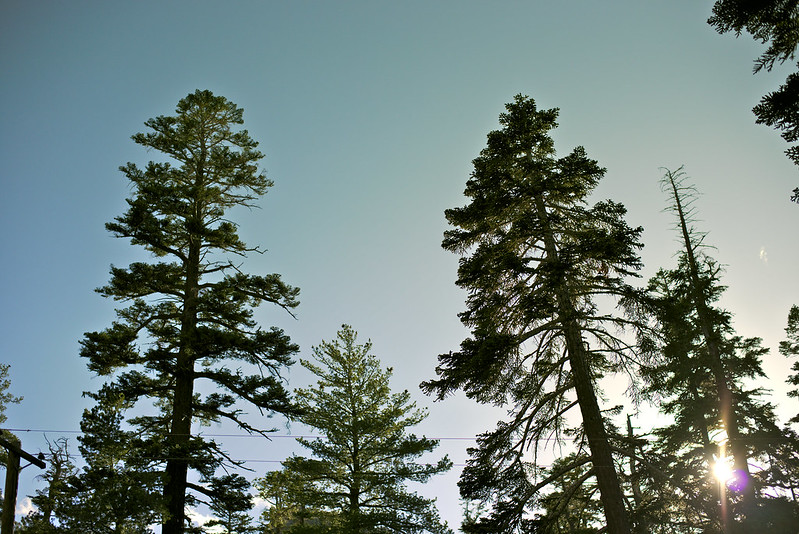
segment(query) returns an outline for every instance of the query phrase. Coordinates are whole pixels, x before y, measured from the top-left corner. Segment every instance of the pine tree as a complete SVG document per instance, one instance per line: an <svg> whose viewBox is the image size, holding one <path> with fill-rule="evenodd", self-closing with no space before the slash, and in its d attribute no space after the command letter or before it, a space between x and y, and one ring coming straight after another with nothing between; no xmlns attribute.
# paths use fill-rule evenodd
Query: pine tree
<svg viewBox="0 0 799 534"><path fill-rule="evenodd" d="M0 424L5 423L7 419L7 415L5 414L8 404L18 404L22 401L22 397L16 396L9 392L10 384L9 373L10 365L0 363Z"/></svg>
<svg viewBox="0 0 799 534"><path fill-rule="evenodd" d="M713 7L713 13L707 22L720 33L733 32L738 36L745 30L755 39L769 45L766 50L755 62L754 73L764 70L769 71L776 65L794 59L799 40L799 0L717 0ZM783 139L789 143L796 143L799 139L799 72L794 72L787 77L786 81L779 89L764 96L758 105L753 108L757 124L764 124L780 131ZM792 144L785 152L795 164L799 165L799 146ZM799 203L799 187L793 189L791 200Z"/></svg>
<svg viewBox="0 0 799 534"><path fill-rule="evenodd" d="M244 477L238 474L228 474L212 479L209 484L209 494L210 498L209 507L216 517L205 523L204 527L223 534L246 534L255 530L249 512L253 507L253 499L249 492L250 484Z"/></svg>
<svg viewBox="0 0 799 534"><path fill-rule="evenodd" d="M799 306L793 305L790 310L788 317L788 321L786 329L786 339L780 342L779 349L780 353L786 357L799 356ZM793 364L792 369L795 373L786 380L791 385L798 388L788 392L790 397L799 398L799 360ZM791 422L799 423L799 412L791 418Z"/></svg>
<svg viewBox="0 0 799 534"><path fill-rule="evenodd" d="M10 365L0 363L0 424L6 423L7 415L5 414L8 404L19 404L22 400L22 396L16 396L9 392L11 383L9 377ZM6 450L0 446L0 465L5 466L7 459ZM7 430L0 429L0 435L8 439L16 440L15 436ZM0 490L0 512L2 509L2 493Z"/></svg>
<svg viewBox="0 0 799 534"><path fill-rule="evenodd" d="M157 440L150 436L140 436L138 432L123 429L123 411L130 406L119 389L112 386L104 386L99 392L88 395L96 401L96 406L84 411L81 423L82 436L78 438L80 451L86 466L72 478L72 485L75 489L68 519L62 521L73 531L101 534L119 532L133 534L153 532L150 526L163 517L163 500L158 489L162 486L162 474L157 471L159 446Z"/></svg>
<svg viewBox="0 0 799 534"><path fill-rule="evenodd" d="M624 534L631 531L613 455L613 446L599 402L598 380L603 376L623 370L628 364L629 345L618 336L618 329L628 326L628 319L601 312L597 298L634 298L624 279L639 269L640 228L632 229L624 221L625 207L607 200L588 207L586 199L606 172L579 147L558 159L550 133L556 126L557 109L538 110L533 99L518 95L499 118L503 129L489 133L487 146L473 162L474 170L464 192L471 202L465 207L446 210L445 216L453 228L445 233L443 248L461 255L457 284L468 291L467 310L459 316L472 332L459 351L439 356L438 379L423 383L423 389L442 398L459 388L478 402L509 406L510 420L501 422L496 430L482 435L459 482L463 498L493 500L493 513L483 524L498 531L513 532L523 528L523 519L541 488L533 481L539 472L531 455L551 439L572 438L591 455L591 473L596 479L609 532ZM571 436L564 433L574 408L583 423Z"/></svg>
<svg viewBox="0 0 799 534"><path fill-rule="evenodd" d="M21 519L21 524L14 530L21 534L41 534L70 532L65 523L65 515L70 507L70 502L73 489L70 485L70 480L77 471L71 455L67 438L60 438L52 442L47 442L49 451L46 455L47 468L45 472L37 478L45 482L46 487L38 490L31 497L31 502L36 508Z"/></svg>
<svg viewBox="0 0 799 534"><path fill-rule="evenodd" d="M427 413L412 402L408 391L392 393L389 386L391 371L381 369L379 359L370 353L371 343L357 344L357 334L350 326L344 325L333 342L325 342L314 348L316 363L301 360L301 364L317 376L316 387L295 390L296 401L300 410L299 421L322 434L323 438L313 439L298 438L298 442L311 451L313 458L295 456L284 462L284 468L289 475L312 484L312 489L307 496L309 505L326 511L338 513L342 531L353 534L379 532L432 533L452 532L440 520L433 501L410 491L405 487L407 482L425 483L432 476L450 469L452 463L446 457L433 464L417 463L416 459L436 448L439 442L409 433L409 429L423 421Z"/></svg>
<svg viewBox="0 0 799 534"><path fill-rule="evenodd" d="M685 522L687 532L727 532L735 528L745 532L773 521L774 497L796 473L797 461L789 451L794 438L777 424L773 406L763 400L766 391L762 388L747 388L747 384L764 380L761 358L768 353L758 338L743 338L734 332L731 314L716 305L725 288L720 284L721 268L707 253L703 243L705 236L694 229L691 223L696 190L685 184L685 174L680 170L666 171L662 184L671 199L670 207L676 214L676 224L683 246L676 269L660 271L650 282L649 289L656 300L657 318L662 338L660 365L645 369L649 395L662 397L661 410L673 418L674 423L655 430L650 459L659 470L669 474L671 481L654 481L663 494L676 489L684 496L683 505L674 507L673 511L684 516L671 520ZM719 461L726 462L731 455L734 476L721 485L714 475L714 467ZM750 465L759 466L754 473Z"/></svg>
<svg viewBox="0 0 799 534"><path fill-rule="evenodd" d="M120 168L130 181L134 191L127 212L106 225L108 230L153 254L153 263L135 262L127 268L112 267L110 283L97 291L128 306L117 311L118 319L106 331L86 333L80 354L89 360L89 369L100 375L114 375L114 385L131 405L144 398L155 402L156 412L133 420L144 434L163 437L159 456L164 465L163 492L166 508L162 534L182 533L184 529L188 470L194 469L207 479L227 457L217 443L192 433L192 422L231 420L247 431L264 433L242 419L238 401L244 401L267 413L290 413L291 407L279 374L297 348L280 329L262 330L253 319L253 308L266 301L289 311L297 305L298 290L285 284L277 274L260 276L245 274L237 261L253 250L239 239L236 225L226 218L231 208L251 206L273 184L256 167L263 156L246 130L235 130L243 122L241 109L221 96L198 90L178 102L175 116L161 116L145 121L150 132L133 135L134 142L159 152L169 161L149 162L143 170L131 162ZM204 397L195 387L200 380L218 388Z"/></svg>
<svg viewBox="0 0 799 534"><path fill-rule="evenodd" d="M536 532L551 534L593 534L598 532L603 518L601 505L596 496L598 492L595 484L586 483L592 478L590 468L590 458L584 455L570 454L555 461L543 474L545 478L551 478L554 488L537 501L542 511L535 523L537 527Z"/></svg>
<svg viewBox="0 0 799 534"><path fill-rule="evenodd" d="M304 532L312 532L316 534L332 534L339 531L339 513L326 511L309 503L315 500L316 489L311 481L304 479L285 469L270 472L263 477L256 479L254 483L259 496L268 504L260 517L260 531L266 534L300 534Z"/></svg>

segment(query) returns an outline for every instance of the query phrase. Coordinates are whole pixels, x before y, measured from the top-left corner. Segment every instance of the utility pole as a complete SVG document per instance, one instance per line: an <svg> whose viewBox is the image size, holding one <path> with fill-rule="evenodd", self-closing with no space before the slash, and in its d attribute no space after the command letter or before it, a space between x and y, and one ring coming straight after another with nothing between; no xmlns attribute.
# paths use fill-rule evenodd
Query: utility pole
<svg viewBox="0 0 799 534"><path fill-rule="evenodd" d="M8 454L2 520L0 524L0 534L13 534L19 473L21 469L27 466L20 467L20 457L43 469L47 467L43 460L32 455L22 450L18 444L9 441L0 434L0 445L6 449Z"/></svg>

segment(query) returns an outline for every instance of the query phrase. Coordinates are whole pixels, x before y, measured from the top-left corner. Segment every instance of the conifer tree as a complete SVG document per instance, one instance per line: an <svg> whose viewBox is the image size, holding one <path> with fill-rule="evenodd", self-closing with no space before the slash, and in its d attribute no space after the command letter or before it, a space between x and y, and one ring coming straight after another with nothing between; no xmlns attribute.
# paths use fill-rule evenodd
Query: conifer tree
<svg viewBox="0 0 799 534"><path fill-rule="evenodd" d="M208 493L210 498L209 507L216 517L205 523L204 527L220 534L246 534L255 530L249 512L253 507L253 499L249 492L250 484L244 477L238 474L227 474L220 477L216 477L210 480Z"/></svg>
<svg viewBox="0 0 799 534"><path fill-rule="evenodd" d="M127 212L105 226L115 236L127 239L152 254L153 262L134 262L127 268L111 267L111 281L98 292L127 305L117 311L118 319L104 331L86 333L80 354L87 358L90 371L115 377L113 384L131 405L145 399L154 403L156 410L134 420L144 434L163 437L158 455L164 467L163 494L166 506L162 534L176 534L184 531L188 470L193 469L207 479L227 457L216 442L192 433L192 423L228 419L247 431L264 433L244 420L238 402L243 401L266 413L290 413L291 407L279 374L297 348L280 328L261 329L253 318L253 308L266 301L289 311L297 305L298 290L285 284L277 274L253 276L241 270L241 258L254 251L238 238L237 226L227 218L234 207L250 207L273 184L257 167L263 156L246 130L239 129L244 111L226 99L200 89L179 101L175 116L159 116L144 122L150 131L132 136L135 143L159 152L164 161L150 161L144 169L131 162L121 168L134 189ZM203 396L196 384L208 383L217 390Z"/></svg>
<svg viewBox="0 0 799 534"><path fill-rule="evenodd" d="M78 439L80 443L78 448L86 465L70 479L71 500L61 513L61 522L71 531L93 534L108 534L119 532L134 534L143 534L152 532L151 526L163 517L164 505L160 490L163 476L157 469L161 438L150 436L142 436L137 432L123 429L123 413L130 405L117 387L106 385L98 392L88 395L96 401L95 406L84 411L81 422L82 435Z"/></svg>
<svg viewBox="0 0 799 534"><path fill-rule="evenodd" d="M421 386L441 399L458 388L479 402L508 406L510 418L480 437L460 481L462 497L493 502L493 513L469 531L521 532L539 491L540 470L535 464L536 450L551 440L572 439L590 455L590 474L596 480L608 532L627 534L631 529L614 460L613 446L600 403L599 378L621 371L631 364L629 345L619 337L618 330L630 325L628 319L601 311L597 298L633 299L633 292L624 280L641 268L638 255L640 228L631 228L624 222L625 207L609 200L589 207L586 200L606 172L579 147L566 156L557 157L550 131L556 127L557 109L538 110L533 100L519 94L500 117L501 129L488 134L487 146L473 162L474 170L464 189L470 204L444 212L452 228L445 233L443 248L461 255L457 284L468 291L467 310L459 316L472 335L462 343L459 351L439 356L438 377ZM579 416L581 426L568 436L567 416Z"/></svg>
<svg viewBox="0 0 799 534"><path fill-rule="evenodd" d="M424 420L427 414L410 400L409 392L392 393L389 386L391 371L382 369L379 360L370 353L371 343L357 344L357 334L349 325L344 325L335 340L314 348L315 363L301 359L301 364L318 377L316 387L295 390L296 403L300 409L299 421L322 434L324 438L312 439L298 438L299 443L312 452L312 458L293 456L283 463L286 474L312 486L307 494L307 505L337 514L341 531L353 534L380 532L413 533L429 532L439 534L451 532L440 520L432 499L428 499L406 489L406 482L423 483L452 466L446 457L433 464L418 463L416 459L438 447L438 441L408 433L410 429Z"/></svg>
<svg viewBox="0 0 799 534"><path fill-rule="evenodd" d="M650 395L661 397L661 410L673 418L674 423L655 430L649 460L662 472L668 473L670 480L652 480L663 495L678 488L684 503L671 509L677 516L670 521L686 524L685 532L749 532L774 520L774 497L796 473L797 461L789 451L794 438L777 424L773 406L764 400L765 389L746 386L765 378L761 365L762 357L768 353L758 338L743 338L734 332L731 314L716 305L725 288L720 283L721 268L707 253L703 243L705 235L696 231L691 223L696 190L686 184L683 170L665 172L662 184L670 196L682 247L677 267L672 270L662 270L650 281L649 290L657 302L656 313L662 339L660 365L644 369ZM721 483L713 473L717 464L731 460L734 475ZM754 473L750 465L759 466Z"/></svg>
<svg viewBox="0 0 799 534"><path fill-rule="evenodd" d="M70 532L65 523L70 504L72 489L69 482L77 471L66 438L59 438L53 442L47 441L49 451L46 456L47 470L37 478L45 482L45 488L37 490L29 499L36 508L23 517L20 525L14 530L22 534L52 534Z"/></svg>
<svg viewBox="0 0 799 534"><path fill-rule="evenodd" d="M9 375L10 365L0 363L0 424L5 423L7 416L5 412L8 404L17 404L21 402L22 398L14 395L9 392L10 387L10 383Z"/></svg>
<svg viewBox="0 0 799 534"><path fill-rule="evenodd" d="M756 40L769 44L766 50L755 62L754 73L764 70L769 71L776 65L794 59L799 40L799 0L718 0L714 3L712 16L707 21L720 33L734 32L737 37L745 30ZM784 84L774 91L764 96L758 105L753 108L757 124L764 124L780 131L784 140L792 144L785 152L795 164L799 165L799 145L795 144L799 139L799 71L789 74ZM791 200L799 203L799 187L793 189Z"/></svg>
<svg viewBox="0 0 799 534"><path fill-rule="evenodd" d="M799 356L799 306L793 305L789 312L786 330L786 339L780 342L779 349L780 353L787 357L794 357ZM792 368L795 373L788 378L786 382L797 388L789 391L788 395L795 398L799 398L799 360L793 364ZM791 422L799 423L799 412L791 418Z"/></svg>
<svg viewBox="0 0 799 534"><path fill-rule="evenodd" d="M18 404L22 401L22 397L16 396L9 392L11 383L9 377L10 365L0 363L0 424L6 423L7 415L5 414L8 404ZM0 465L5 466L7 459L6 450L0 446ZM0 435L8 439L16 440L15 436L7 430L0 429ZM3 502L2 495L2 491L0 491L0 511L2 511L2 506Z"/></svg>
<svg viewBox="0 0 799 534"><path fill-rule="evenodd" d="M339 513L324 510L309 503L315 500L316 489L311 481L298 477L287 469L279 469L268 473L263 477L256 479L254 483L259 496L268 504L260 517L260 531L266 534L300 534L307 532L317 534L335 533L339 531Z"/></svg>

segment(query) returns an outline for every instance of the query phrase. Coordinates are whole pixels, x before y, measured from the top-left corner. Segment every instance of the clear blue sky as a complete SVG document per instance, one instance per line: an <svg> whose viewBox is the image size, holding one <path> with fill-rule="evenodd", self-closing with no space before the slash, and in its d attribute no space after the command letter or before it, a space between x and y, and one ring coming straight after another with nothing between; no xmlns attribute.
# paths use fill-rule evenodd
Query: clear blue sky
<svg viewBox="0 0 799 534"><path fill-rule="evenodd" d="M100 387L77 354L83 332L105 328L113 318L113 305L92 291L107 281L109 264L123 265L140 256L133 247L108 235L103 224L123 212L129 189L117 166L152 158L129 139L149 117L173 113L176 101L196 89L210 89L245 108L245 125L267 155L263 166L276 184L257 211L235 214L247 242L268 248L267 255L250 258L245 268L256 273L277 272L302 290L297 321L265 306L257 315L264 325L281 325L301 347L303 357L346 322L374 342L374 352L395 369L394 388L409 388L431 415L418 431L432 437L467 437L494 427L492 412L457 397L435 404L418 392L417 383L432 377L437 354L456 349L466 333L456 318L465 297L454 285L457 258L440 249L444 209L464 204L462 192L472 164L504 106L517 92L531 95L541 107L562 109L555 144L562 153L580 144L609 171L596 196L623 202L629 208L629 224L644 226L646 276L672 264L677 246L658 186L659 168L684 166L703 195L696 207L718 260L727 265L725 306L733 312L741 335L762 337L772 351L766 363L779 404L788 365L776 351L791 304L799 304L796 275L798 206L787 201L792 188L799 185L799 174L782 153L786 146L775 131L754 124L751 107L785 78L785 69L752 76L752 61L762 49L748 37L718 36L706 23L712 1L403 1L74 2L3 0L0 4L0 299L0 361L11 364L12 392L26 399L8 410L10 428L45 429L50 440L76 428L86 401L80 393ZM289 439L224 438L225 443L239 458L277 461L293 450ZM443 517L458 526L457 470L422 489L438 498ZM463 464L470 441L445 440L439 449ZM45 448L42 432L19 433L27 450ZM36 488L34 467L23 471L21 497ZM289 374L290 386L306 385L308 377L297 368ZM252 462L257 475L278 464ZM208 432L235 433L235 429L213 427Z"/></svg>

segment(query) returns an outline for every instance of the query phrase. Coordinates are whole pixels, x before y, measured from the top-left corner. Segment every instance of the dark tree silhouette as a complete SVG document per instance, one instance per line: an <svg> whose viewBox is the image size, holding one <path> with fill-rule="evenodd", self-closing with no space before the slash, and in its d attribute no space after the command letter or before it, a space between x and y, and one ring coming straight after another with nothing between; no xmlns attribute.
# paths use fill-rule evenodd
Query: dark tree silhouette
<svg viewBox="0 0 799 534"><path fill-rule="evenodd" d="M754 72L772 69L775 64L794 59L796 49L799 44L799 0L717 0L713 7L713 14L707 21L720 33L733 32L738 36L745 30L755 39L768 44L767 50L755 61ZM779 89L764 96L759 104L753 108L757 123L769 126L781 131L781 136L789 143L796 143L799 139L799 73L792 73L787 77L786 81ZM793 145L786 150L786 154L795 164L799 165L799 146ZM799 186L792 191L791 201L799 202Z"/></svg>
<svg viewBox="0 0 799 534"><path fill-rule="evenodd" d="M298 348L277 328L262 330L253 319L253 308L266 301L289 311L297 305L298 290L285 284L277 274L257 276L244 273L237 261L253 250L239 239L236 225L226 218L232 207L249 206L272 185L257 166L263 156L246 130L236 128L243 123L243 111L227 99L199 89L178 102L175 116L159 116L144 123L151 131L132 136L136 143L159 152L168 162L150 162L143 170L131 162L121 168L134 188L128 211L107 226L109 231L152 253L156 261L132 263L128 268L112 267L110 284L98 290L102 295L128 304L117 311L118 319L105 331L86 333L80 354L89 360L89 369L100 375L115 375L113 384L131 404L146 398L159 407L156 414L138 417L135 422L143 433L162 437L159 455L165 465L163 493L166 507L163 534L181 533L184 529L188 469L194 469L208 480L227 456L214 441L192 434L192 423L229 419L247 431L265 433L245 421L236 403L241 400L267 413L291 413L291 406L279 375ZM218 389L204 397L194 386L203 381ZM249 375L236 366L244 365L253 370Z"/></svg>
<svg viewBox="0 0 799 534"><path fill-rule="evenodd" d="M457 284L468 291L467 310L459 316L472 332L459 351L439 356L438 379L421 384L424 390L441 398L458 389L480 402L509 406L510 420L501 422L495 431L482 434L459 483L463 498L493 502L492 514L468 528L475 533L485 528L506 532L520 532L542 486L534 481L539 473L526 452L549 439L571 437L590 455L590 475L596 479L608 532L625 534L631 530L597 387L600 377L623 370L630 362L631 347L619 335L619 330L631 325L627 319L602 312L597 303L598 298L631 298L633 292L623 279L639 270L640 228L629 228L624 221L625 207L607 200L588 207L586 199L606 172L579 147L558 159L550 133L556 126L557 110L538 110L533 100L519 94L500 117L501 130L489 132L487 146L474 161L474 170L464 190L471 203L445 212L452 229L446 232L442 247L461 255ZM567 437L566 415L578 410L583 425Z"/></svg>

